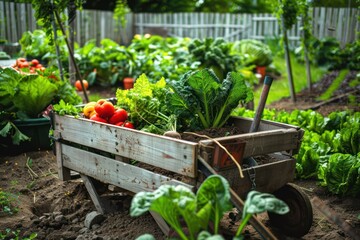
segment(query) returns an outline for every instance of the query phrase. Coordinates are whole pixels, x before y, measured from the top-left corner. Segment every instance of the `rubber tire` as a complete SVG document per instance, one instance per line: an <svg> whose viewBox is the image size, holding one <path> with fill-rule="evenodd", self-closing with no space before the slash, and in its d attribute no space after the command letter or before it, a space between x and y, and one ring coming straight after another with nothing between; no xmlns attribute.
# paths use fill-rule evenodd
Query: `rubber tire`
<svg viewBox="0 0 360 240"><path fill-rule="evenodd" d="M283 215L279 215L274 213L268 212L269 217L271 226L272 226L280 230L281 232L290 237L300 238L308 233L312 225L313 221L313 212L311 203L307 195L297 186L294 184L288 183L273 193L276 197L284 201L288 205L290 209L289 213Z"/></svg>

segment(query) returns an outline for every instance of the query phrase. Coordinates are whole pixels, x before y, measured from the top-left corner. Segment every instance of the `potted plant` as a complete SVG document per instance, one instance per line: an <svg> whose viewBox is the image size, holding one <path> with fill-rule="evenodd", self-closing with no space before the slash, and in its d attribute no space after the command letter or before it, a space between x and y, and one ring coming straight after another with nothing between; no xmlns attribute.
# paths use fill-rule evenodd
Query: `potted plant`
<svg viewBox="0 0 360 240"><path fill-rule="evenodd" d="M239 41L234 42L231 50L232 54L236 54L240 55L242 65L246 67L253 66L255 72L261 75L260 82L261 84L264 79L266 72L266 67L272 63L273 59L272 53L268 45L265 44L260 41L252 39L244 39Z"/></svg>
<svg viewBox="0 0 360 240"><path fill-rule="evenodd" d="M61 81L52 67L43 71L38 70L36 74L32 74L25 72L19 72L12 68L0 68L0 108L2 109L0 112L0 148L2 153L12 154L16 153L41 149L46 149L50 148L50 140L48 136L50 128L50 120L43 116L43 112L52 104L55 104L62 100L72 104L77 104L81 103L81 98L77 95L74 87L67 81Z"/></svg>

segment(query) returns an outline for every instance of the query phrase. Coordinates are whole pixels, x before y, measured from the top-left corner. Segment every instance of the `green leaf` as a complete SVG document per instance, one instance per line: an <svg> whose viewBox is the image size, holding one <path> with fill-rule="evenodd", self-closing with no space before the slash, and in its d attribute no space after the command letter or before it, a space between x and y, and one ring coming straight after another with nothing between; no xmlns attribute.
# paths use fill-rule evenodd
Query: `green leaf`
<svg viewBox="0 0 360 240"><path fill-rule="evenodd" d="M229 73L226 79L222 83L211 69L203 69L196 71L186 73L180 80L168 82L173 91L169 96L169 102L179 119L194 119L194 122L199 124L197 126L189 130L204 129L212 127L216 128L224 125L230 116L232 111L236 108L241 101L249 101L252 97L251 91L246 85L243 76L239 73Z"/></svg>
<svg viewBox="0 0 360 240"><path fill-rule="evenodd" d="M336 153L336 154L331 155L327 163L321 165L320 168L321 177L323 181L322 185L327 186L330 192L341 195L356 195L360 193L360 183L359 179L360 161L358 157L347 154Z"/></svg>
<svg viewBox="0 0 360 240"><path fill-rule="evenodd" d="M197 192L196 199L198 207L202 207L210 203L212 205L211 218L214 224L214 232L218 234L218 229L220 221L225 211L231 210L232 206L230 202L230 198L229 184L225 178L219 175L211 175L202 183Z"/></svg>
<svg viewBox="0 0 360 240"><path fill-rule="evenodd" d="M263 213L263 212L267 211L282 215L287 213L289 212L289 208L285 202L281 200L276 198L274 195L266 193L262 193L255 191L250 191L247 196L247 198L244 205L243 214L242 218L244 219L246 214L251 214L251 215Z"/></svg>
<svg viewBox="0 0 360 240"><path fill-rule="evenodd" d="M136 240L156 240L156 239L153 235L149 234L144 234L140 236L135 239Z"/></svg>
<svg viewBox="0 0 360 240"><path fill-rule="evenodd" d="M11 131L12 127L12 124L9 122L7 122L4 127L0 130L0 134L2 137L6 137Z"/></svg>
<svg viewBox="0 0 360 240"><path fill-rule="evenodd" d="M12 140L13 144L18 145L19 145L21 141L29 141L32 139L30 138L24 134L14 125L13 126L15 130L15 132L13 136L12 135Z"/></svg>
<svg viewBox="0 0 360 240"><path fill-rule="evenodd" d="M61 101L57 104L53 105L53 110L60 115L67 115L78 116L79 112L81 112L81 109L71 104L67 103L66 104L64 100L59 100Z"/></svg>
<svg viewBox="0 0 360 240"><path fill-rule="evenodd" d="M29 117L36 118L51 102L56 94L58 89L55 84L53 84L46 78L39 75L28 75L23 78L23 83L18 86L19 90L14 97L13 102L16 107L21 111L25 112Z"/></svg>

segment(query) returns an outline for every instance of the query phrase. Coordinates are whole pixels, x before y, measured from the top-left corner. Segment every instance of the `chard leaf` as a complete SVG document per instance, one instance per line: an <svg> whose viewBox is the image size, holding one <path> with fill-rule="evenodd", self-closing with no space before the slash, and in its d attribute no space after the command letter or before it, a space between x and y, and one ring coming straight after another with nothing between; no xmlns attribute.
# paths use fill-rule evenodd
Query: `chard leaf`
<svg viewBox="0 0 360 240"><path fill-rule="evenodd" d="M238 106L240 101L246 102L250 101L253 97L252 91L246 86L245 79L243 75L239 73L234 72L230 72L222 83L221 91L219 92L219 96L216 100L218 101L215 106L220 106L215 116L215 120L213 122L212 127L220 127L224 125L230 116L231 112Z"/></svg>
<svg viewBox="0 0 360 240"><path fill-rule="evenodd" d="M240 101L249 101L252 97L252 92L246 85L244 77L239 73L229 73L227 78L222 83L217 77L212 69L204 69L193 72L187 72L180 80L168 82L173 91L169 98L169 103L181 120L189 117L199 124L196 129L204 129L212 127L216 128L224 125L232 112L238 105Z"/></svg>
<svg viewBox="0 0 360 240"><path fill-rule="evenodd" d="M180 185L176 186L168 185L162 185L157 189L153 192L140 192L136 194L132 200L130 211L130 216L139 216L149 210L159 213L164 219L181 237L185 237L180 221L181 213L185 211L192 215L187 217L195 216L195 194L189 189L185 187ZM194 228L199 228L201 225L195 224ZM189 228L193 226L188 226ZM188 208L188 210L184 209Z"/></svg>
<svg viewBox="0 0 360 240"><path fill-rule="evenodd" d="M203 183L199 188L197 192L196 198L197 204L200 208L210 203L212 205L211 218L214 224L214 231L216 235L219 229L218 229L220 221L225 211L230 210L232 206L230 202L230 198L229 184L225 178L219 175L210 175Z"/></svg>
<svg viewBox="0 0 360 240"><path fill-rule="evenodd" d="M285 202L281 200L276 198L274 195L267 193L262 193L255 191L250 191L247 196L244 206L242 219L245 219L246 214L252 214L250 215L262 213L266 211L273 212L277 214L285 214L289 212L289 208Z"/></svg>

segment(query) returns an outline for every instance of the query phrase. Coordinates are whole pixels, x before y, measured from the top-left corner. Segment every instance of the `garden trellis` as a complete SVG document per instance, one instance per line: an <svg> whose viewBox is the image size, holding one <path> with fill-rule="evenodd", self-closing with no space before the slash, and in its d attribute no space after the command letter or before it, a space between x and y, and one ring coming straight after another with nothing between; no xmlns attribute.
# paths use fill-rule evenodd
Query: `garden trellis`
<svg viewBox="0 0 360 240"><path fill-rule="evenodd" d="M159 14L141 13L130 13L126 15L127 24L124 29L113 19L113 13L108 11L82 10L77 13L75 34L76 32L75 41L82 45L87 41L91 39L96 39L99 41L104 38L109 38L119 43L128 44L134 34L159 33L166 34L172 36L197 38L214 37L223 37L230 41L238 40L247 38L263 40L269 37L279 36L280 32L280 28L276 19L272 14L241 14L219 13L163 13ZM360 13L360 9L350 8L312 8L310 14L312 18L313 31L313 35L318 38L329 37L334 37L343 44L356 40L356 33L360 31L360 25L357 17ZM34 16L34 11L30 4L18 3L1 1L0 6L0 40L3 39L9 42L18 42L24 32L40 28L36 23ZM291 45L296 46L300 43L300 19L287 34Z"/></svg>

